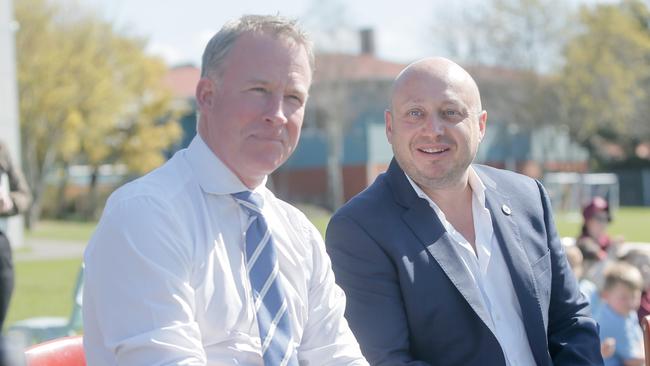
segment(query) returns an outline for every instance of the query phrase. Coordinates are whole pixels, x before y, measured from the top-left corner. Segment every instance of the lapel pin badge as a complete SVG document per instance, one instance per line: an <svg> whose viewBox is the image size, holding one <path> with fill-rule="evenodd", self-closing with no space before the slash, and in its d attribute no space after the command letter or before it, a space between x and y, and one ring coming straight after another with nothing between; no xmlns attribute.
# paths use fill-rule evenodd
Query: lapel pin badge
<svg viewBox="0 0 650 366"><path fill-rule="evenodd" d="M508 216L512 214L512 210L511 209L508 205L504 204L503 204L501 208L503 213Z"/></svg>

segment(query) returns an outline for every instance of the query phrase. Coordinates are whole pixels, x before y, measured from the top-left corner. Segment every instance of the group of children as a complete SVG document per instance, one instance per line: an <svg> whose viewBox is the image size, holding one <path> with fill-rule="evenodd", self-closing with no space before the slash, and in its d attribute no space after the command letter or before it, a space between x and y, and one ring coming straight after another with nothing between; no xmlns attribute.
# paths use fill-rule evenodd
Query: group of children
<svg viewBox="0 0 650 366"><path fill-rule="evenodd" d="M574 245L566 247L567 257L579 282L581 291L590 301L593 316L600 326L601 350L606 366L622 365L629 366L644 366L643 334L639 322L650 310L650 255L647 251L632 249L619 256L621 239L611 239L606 232L606 227L612 219L607 201L596 196L583 210L584 222L581 234Z"/></svg>

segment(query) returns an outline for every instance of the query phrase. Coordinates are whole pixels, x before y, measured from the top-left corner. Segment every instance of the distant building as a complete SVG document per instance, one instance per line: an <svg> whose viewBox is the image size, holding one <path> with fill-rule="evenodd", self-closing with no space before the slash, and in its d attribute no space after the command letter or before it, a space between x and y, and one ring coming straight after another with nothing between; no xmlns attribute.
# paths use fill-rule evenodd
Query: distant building
<svg viewBox="0 0 650 366"><path fill-rule="evenodd" d="M187 111L181 118L179 122L183 132L182 137L176 145L172 147L168 153L169 157L176 151L189 145L196 132L196 118L197 112L195 94L196 86L200 78L200 69L190 65L183 65L171 68L164 80L164 84L169 87L172 92L174 100L172 106L182 110Z"/></svg>

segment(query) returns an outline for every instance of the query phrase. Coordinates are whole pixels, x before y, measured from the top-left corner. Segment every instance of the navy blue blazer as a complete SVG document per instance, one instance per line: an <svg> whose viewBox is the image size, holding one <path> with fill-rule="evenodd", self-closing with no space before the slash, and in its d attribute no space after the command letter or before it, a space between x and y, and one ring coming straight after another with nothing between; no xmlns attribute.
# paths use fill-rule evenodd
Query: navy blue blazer
<svg viewBox="0 0 650 366"><path fill-rule="evenodd" d="M326 237L327 249L332 261L337 282L347 295L346 317L361 346L362 352L372 365L505 365L504 354L489 324L489 315L481 306L480 295L453 248L452 240L427 202L417 195L394 158L387 172L379 176L373 184L337 211L328 225ZM492 216L494 231L506 261L521 308L525 330L537 365L602 365L597 323L589 316L588 302L580 293L556 231L547 194L539 182L519 174L478 165L473 166L486 187L486 205Z"/></svg>

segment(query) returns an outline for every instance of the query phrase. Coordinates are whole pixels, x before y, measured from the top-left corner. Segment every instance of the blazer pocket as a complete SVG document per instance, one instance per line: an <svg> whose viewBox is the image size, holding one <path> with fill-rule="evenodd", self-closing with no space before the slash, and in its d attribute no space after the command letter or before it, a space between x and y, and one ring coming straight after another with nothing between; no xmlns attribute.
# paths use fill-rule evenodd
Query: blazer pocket
<svg viewBox="0 0 650 366"><path fill-rule="evenodd" d="M546 253L538 259L532 264L533 277L536 279L538 278L549 270L551 266L550 253L550 249L547 249Z"/></svg>

